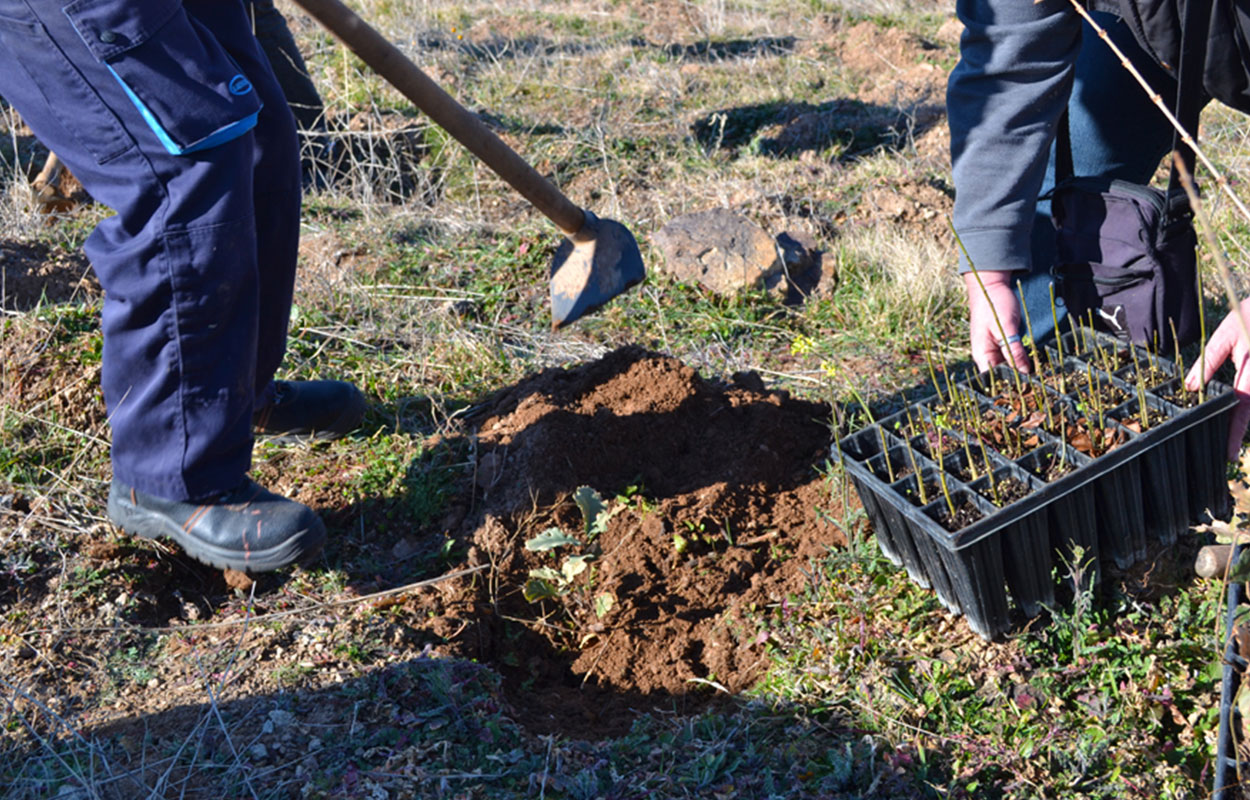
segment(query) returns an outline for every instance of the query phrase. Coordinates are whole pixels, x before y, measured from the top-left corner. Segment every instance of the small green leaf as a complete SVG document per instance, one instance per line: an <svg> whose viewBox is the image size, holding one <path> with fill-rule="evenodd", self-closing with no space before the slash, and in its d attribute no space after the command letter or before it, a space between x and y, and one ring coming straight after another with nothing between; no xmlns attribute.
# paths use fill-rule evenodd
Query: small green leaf
<svg viewBox="0 0 1250 800"><path fill-rule="evenodd" d="M554 549L558 547L567 545L580 546L581 542L577 539L568 535L556 527L551 527L525 542L526 549L532 552L541 552Z"/></svg>
<svg viewBox="0 0 1250 800"><path fill-rule="evenodd" d="M583 555L573 555L568 557L565 561L562 567L562 571L565 581L571 581L578 575L585 571L589 564L595 557L591 554L585 554Z"/></svg>
<svg viewBox="0 0 1250 800"><path fill-rule="evenodd" d="M1238 690L1236 701L1236 706L1240 713L1243 720L1250 719L1250 685L1244 684Z"/></svg>
<svg viewBox="0 0 1250 800"><path fill-rule="evenodd" d="M598 595L594 598L594 611L597 618L602 618L612 609L615 603L615 597L610 593L605 592Z"/></svg>
<svg viewBox="0 0 1250 800"><path fill-rule="evenodd" d="M555 598L558 595L554 587L546 581L536 577L532 577L527 582L523 590L523 595L527 602L534 602L541 599Z"/></svg>
<svg viewBox="0 0 1250 800"><path fill-rule="evenodd" d="M673 544L675 551L678 555L684 554L688 547L688 541L679 533L674 533L672 539Z"/></svg>
<svg viewBox="0 0 1250 800"><path fill-rule="evenodd" d="M1250 581L1250 548L1243 548L1240 552L1236 562L1230 567L1227 580L1231 583L1244 583Z"/></svg>
<svg viewBox="0 0 1250 800"><path fill-rule="evenodd" d="M592 538L605 532L609 521L621 507L609 512L606 504L601 495L594 488L587 486L581 486L574 492L573 497L582 514L586 532Z"/></svg>
<svg viewBox="0 0 1250 800"><path fill-rule="evenodd" d="M543 567L530 570L530 577L552 582L557 582L561 581L562 576L560 572L548 567Z"/></svg>

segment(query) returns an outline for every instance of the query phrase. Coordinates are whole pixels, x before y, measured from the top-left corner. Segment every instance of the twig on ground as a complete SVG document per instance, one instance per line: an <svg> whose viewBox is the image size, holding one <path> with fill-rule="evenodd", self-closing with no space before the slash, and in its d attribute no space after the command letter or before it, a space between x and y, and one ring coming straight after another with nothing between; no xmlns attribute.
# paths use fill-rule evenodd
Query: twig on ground
<svg viewBox="0 0 1250 800"><path fill-rule="evenodd" d="M1099 25L1079 0L1069 0L1075 9L1112 51L1123 66L1147 93L1150 99L1179 133L1183 142L1189 146L1210 174L1220 189L1230 200L1244 219L1250 222L1250 210L1233 191L1227 179L1214 165L1199 146L1191 132L1185 130L1181 123L1163 101L1161 95L1154 90L1126 56L1110 38L1106 30Z"/></svg>
<svg viewBox="0 0 1250 800"><path fill-rule="evenodd" d="M354 605L431 586L484 570L488 565L483 564L449 573L433 578L357 597L319 602L308 607L248 616L242 619L202 623L191 625L143 627L139 626L124 628L129 633L144 633L196 632L248 624L252 622L266 622L325 609ZM59 633L64 634L115 631L113 626L82 626L81 627L33 628L20 632L20 635L35 633Z"/></svg>

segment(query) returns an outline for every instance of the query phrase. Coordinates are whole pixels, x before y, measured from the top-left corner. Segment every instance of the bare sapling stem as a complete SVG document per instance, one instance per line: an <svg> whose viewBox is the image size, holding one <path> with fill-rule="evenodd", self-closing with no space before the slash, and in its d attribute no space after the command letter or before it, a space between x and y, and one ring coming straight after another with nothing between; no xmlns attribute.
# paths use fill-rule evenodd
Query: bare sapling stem
<svg viewBox="0 0 1250 800"><path fill-rule="evenodd" d="M1052 280L1049 285L1050 306L1054 331L1056 345L1059 361L1058 367L1061 377L1061 385L1060 390L1063 391L1062 385L1063 377L1063 363L1065 358L1063 348L1062 334L1059 329L1054 284Z"/></svg>
<svg viewBox="0 0 1250 800"><path fill-rule="evenodd" d="M895 479L894 471L888 451L888 446L884 430L881 426L877 425L875 418L867 404L855 388L848 383L847 388L861 408L868 419L870 424L876 426L880 443L882 456L885 464L890 483L894 483Z"/></svg>
<svg viewBox="0 0 1250 800"><path fill-rule="evenodd" d="M1220 191L1226 195L1243 218L1250 223L1250 210L1233 191L1227 179L1208 158L1189 131L1186 131L1171 109L1164 103L1160 94L1154 90L1124 54L1110 38L1108 33L1092 17L1080 0L1069 0L1076 10L1119 59L1120 63L1146 92L1152 102L1163 114L1180 135L1182 141L1190 148L1212 177Z"/></svg>
<svg viewBox="0 0 1250 800"><path fill-rule="evenodd" d="M1217 239L1205 208L1197 194L1192 178L1181 159L1174 155L1174 161L1192 209L1215 260L1230 308L1230 313L1235 315L1245 342L1250 346L1250 330L1241 309L1240 302L1233 284L1229 266ZM1202 345L1200 360L1201 379L1199 385L1199 403L1205 402L1206 373L1205 368L1206 331L1201 270L1197 270L1197 284L1199 311L1200 341Z"/></svg>
<svg viewBox="0 0 1250 800"><path fill-rule="evenodd" d="M1087 374L1087 390L1091 408L1094 410L1097 417L1099 430L1103 429L1103 412L1101 399L1099 395L1098 388L1096 384L1092 366L1088 363L1086 364Z"/></svg>
<svg viewBox="0 0 1250 800"><path fill-rule="evenodd" d="M948 486L946 478L946 474L944 470L938 470L938 478L944 497L946 501L952 524L954 524L956 515L955 508Z"/></svg>
<svg viewBox="0 0 1250 800"><path fill-rule="evenodd" d="M937 424L926 415L921 414L922 426L931 445L930 452L930 456L933 461L940 463L942 456L942 435Z"/></svg>
<svg viewBox="0 0 1250 800"><path fill-rule="evenodd" d="M969 437L966 434L963 438L963 444L965 455L967 459L969 474L971 480L975 480L979 477L972 451Z"/></svg>
<svg viewBox="0 0 1250 800"><path fill-rule="evenodd" d="M1029 346L1035 368L1040 369L1042 364L1038 345L1034 335L1028 307L1024 295L1022 282L1017 279L1017 290L1020 297L1022 312L1025 321L1027 334L1029 339Z"/></svg>
<svg viewBox="0 0 1250 800"><path fill-rule="evenodd" d="M843 504L849 500L849 473L846 466L846 459L842 447L838 445L837 449L840 473L840 480ZM844 409L840 403L831 403L834 418L835 434L835 441L841 439L845 430L849 432L844 417Z"/></svg>
<svg viewBox="0 0 1250 800"><path fill-rule="evenodd" d="M1169 324L1171 328L1173 339L1175 361L1178 371L1181 376L1185 376L1185 370L1181 348L1174 318L1169 318ZM1181 392L1187 391L1182 380L1180 388Z"/></svg>
<svg viewBox="0 0 1250 800"><path fill-rule="evenodd" d="M1059 468L1061 472L1065 469L1067 462L1067 449L1066 414L1060 419L1061 440L1059 445L1060 455Z"/></svg>
<svg viewBox="0 0 1250 800"><path fill-rule="evenodd" d="M1139 419L1143 433L1149 428L1146 386L1146 379L1139 361L1135 347L1131 351L1134 364L1136 377L1136 389L1139 406Z"/></svg>
<svg viewBox="0 0 1250 800"><path fill-rule="evenodd" d="M894 483L896 479L885 436L884 430L879 426L877 426L882 452L883 460L885 464L890 484Z"/></svg>
<svg viewBox="0 0 1250 800"><path fill-rule="evenodd" d="M918 464L909 440L905 441L906 450L913 472L913 476L916 482L920 499L922 505L928 505L927 493Z"/></svg>
<svg viewBox="0 0 1250 800"><path fill-rule="evenodd" d="M937 379L936 372L933 364L931 352L933 345L928 332L925 328L923 335L923 343L928 371L935 390L938 396L939 400L949 405L949 399L952 389L948 375L947 386L947 398L943 397L942 391Z"/></svg>
<svg viewBox="0 0 1250 800"><path fill-rule="evenodd" d="M990 299L988 292L978 270L963 244L958 232L954 229L953 219L949 219L950 225L955 237L957 244L965 259L990 310L999 334L1000 347L1007 347L1010 356L1010 348L1001 319L996 308ZM1009 360L1009 364L1023 408L1023 393L1022 380L1013 360ZM993 386L993 376L991 368L991 386Z"/></svg>
<svg viewBox="0 0 1250 800"><path fill-rule="evenodd" d="M1040 370L1042 363L1037 342L1034 337L1031 319L1023 291L1022 282L1018 280L1017 286L1022 306L1022 313L1025 320L1033 362L1036 368ZM1050 403L1045 390L1034 384L1034 391L1035 396L1040 390L1042 399L1039 404L1044 407L1048 427L1053 428L1053 417ZM1053 295L1053 283L1052 285L1052 297ZM1052 307L1052 315L1054 311Z"/></svg>
<svg viewBox="0 0 1250 800"><path fill-rule="evenodd" d="M994 493L997 499L998 493L997 482L994 475L994 471L989 459L984 439L978 433L978 442L980 446L984 466L989 482Z"/></svg>

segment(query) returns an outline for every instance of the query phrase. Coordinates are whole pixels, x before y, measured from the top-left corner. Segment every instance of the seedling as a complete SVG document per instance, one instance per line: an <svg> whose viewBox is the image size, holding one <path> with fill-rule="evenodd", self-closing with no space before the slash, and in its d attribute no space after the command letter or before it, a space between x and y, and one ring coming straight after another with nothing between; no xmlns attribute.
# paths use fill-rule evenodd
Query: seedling
<svg viewBox="0 0 1250 800"><path fill-rule="evenodd" d="M978 270L964 246L958 233L954 228L952 220L951 225L957 244L964 256L986 302L989 307L999 334L999 340L1005 347L1008 338L997 310L990 300L988 292ZM1018 394L1023 395L1022 380L1019 373L1014 364L1010 364ZM993 372L991 369L990 373L991 389L993 389Z"/></svg>
<svg viewBox="0 0 1250 800"><path fill-rule="evenodd" d="M955 507L949 490L946 478L946 472L942 469L938 473L939 481L952 522L956 515Z"/></svg>
<svg viewBox="0 0 1250 800"><path fill-rule="evenodd" d="M997 482L994 475L994 469L989 459L985 444L983 439L979 438L979 443L983 461L990 486L996 500L998 499L998 489Z"/></svg>
<svg viewBox="0 0 1250 800"><path fill-rule="evenodd" d="M1134 348L1132 351L1136 377L1136 391L1138 403L1139 415L1139 421L1143 432L1149 428L1149 418L1147 400L1146 379L1136 354L1136 350Z"/></svg>
<svg viewBox="0 0 1250 800"><path fill-rule="evenodd" d="M1064 391L1063 384L1063 376L1062 366L1064 362L1063 338L1060 332L1057 313L1054 285L1052 281L1049 285L1050 306L1060 369L1060 391Z"/></svg>
<svg viewBox="0 0 1250 800"><path fill-rule="evenodd" d="M1035 338L1028 307L1024 295L1022 282L1017 279L1017 288L1021 300L1022 312L1025 321L1028 338L1028 347L1031 352L1031 358L1036 368L1040 369L1043 363L1039 349Z"/></svg>
<svg viewBox="0 0 1250 800"><path fill-rule="evenodd" d="M929 337L927 329L923 334L923 339L926 362L930 377L940 401L943 400L941 388L938 383L936 372L932 359L932 354L933 344ZM948 374L947 387L947 399L946 401L949 405L951 394L953 390L950 383Z"/></svg>
<svg viewBox="0 0 1250 800"><path fill-rule="evenodd" d="M879 437L882 455L891 484L896 480L892 464L888 456L888 446L884 431L881 426L877 425L875 418L868 405L856 389L848 383L847 388L851 393L855 400L863 410L868 419L870 424L876 427Z"/></svg>
<svg viewBox="0 0 1250 800"><path fill-rule="evenodd" d="M906 449L912 469L912 472L917 484L918 490L922 505L927 505L928 501L927 494L915 456L909 440L905 440Z"/></svg>
<svg viewBox="0 0 1250 800"><path fill-rule="evenodd" d="M596 553L592 551L568 554L558 568L542 567L530 570L529 577L522 594L528 602L563 596L570 591L576 578L584 572L596 557ZM573 498L582 514L584 532L590 543L606 530L609 521L622 506L609 510L601 495L591 487L583 486L574 491ZM553 526L543 531L525 542L525 548L532 552L546 552L565 547L583 547L582 541Z"/></svg>

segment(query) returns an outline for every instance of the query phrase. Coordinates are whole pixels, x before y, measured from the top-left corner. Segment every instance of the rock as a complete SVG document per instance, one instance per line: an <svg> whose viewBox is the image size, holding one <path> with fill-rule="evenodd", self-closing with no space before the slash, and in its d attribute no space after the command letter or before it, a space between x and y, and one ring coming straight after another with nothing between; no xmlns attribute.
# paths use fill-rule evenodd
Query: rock
<svg viewBox="0 0 1250 800"><path fill-rule="evenodd" d="M268 751L264 744L256 743L250 747L248 751L252 758L258 761L264 761L268 756Z"/></svg>
<svg viewBox="0 0 1250 800"><path fill-rule="evenodd" d="M652 242L664 256L661 269L679 280L698 283L719 294L728 295L762 285L766 279L782 271L782 263L777 244L769 234L752 221L727 209L714 209L678 217L651 236Z"/></svg>
<svg viewBox="0 0 1250 800"><path fill-rule="evenodd" d="M765 385L760 375L754 370L737 371L731 375L731 379L735 385L752 392L761 393L765 393L766 389Z"/></svg>
<svg viewBox="0 0 1250 800"><path fill-rule="evenodd" d="M477 464L476 482L479 488L486 490L490 489L499 480L503 467L503 459L493 451L485 454L480 457Z"/></svg>
<svg viewBox="0 0 1250 800"><path fill-rule="evenodd" d="M961 21L956 17L951 17L944 21L936 33L935 39L940 43L951 46L958 46L961 35L964 27Z"/></svg>
<svg viewBox="0 0 1250 800"><path fill-rule="evenodd" d="M786 231L776 236L776 242L786 268L793 277L805 272L817 263L817 251L814 241L804 233L795 231Z"/></svg>
<svg viewBox="0 0 1250 800"><path fill-rule="evenodd" d="M292 724L295 720L295 715L288 711L275 709L268 712L268 719L277 728L285 728Z"/></svg>
<svg viewBox="0 0 1250 800"><path fill-rule="evenodd" d="M230 588L243 591L251 589L254 581L247 573L228 568L223 571L223 576L226 583Z"/></svg>
<svg viewBox="0 0 1250 800"><path fill-rule="evenodd" d="M414 536L408 536L397 542L391 549L391 557L397 561L401 561L406 559L418 552L421 548L420 541Z"/></svg>

